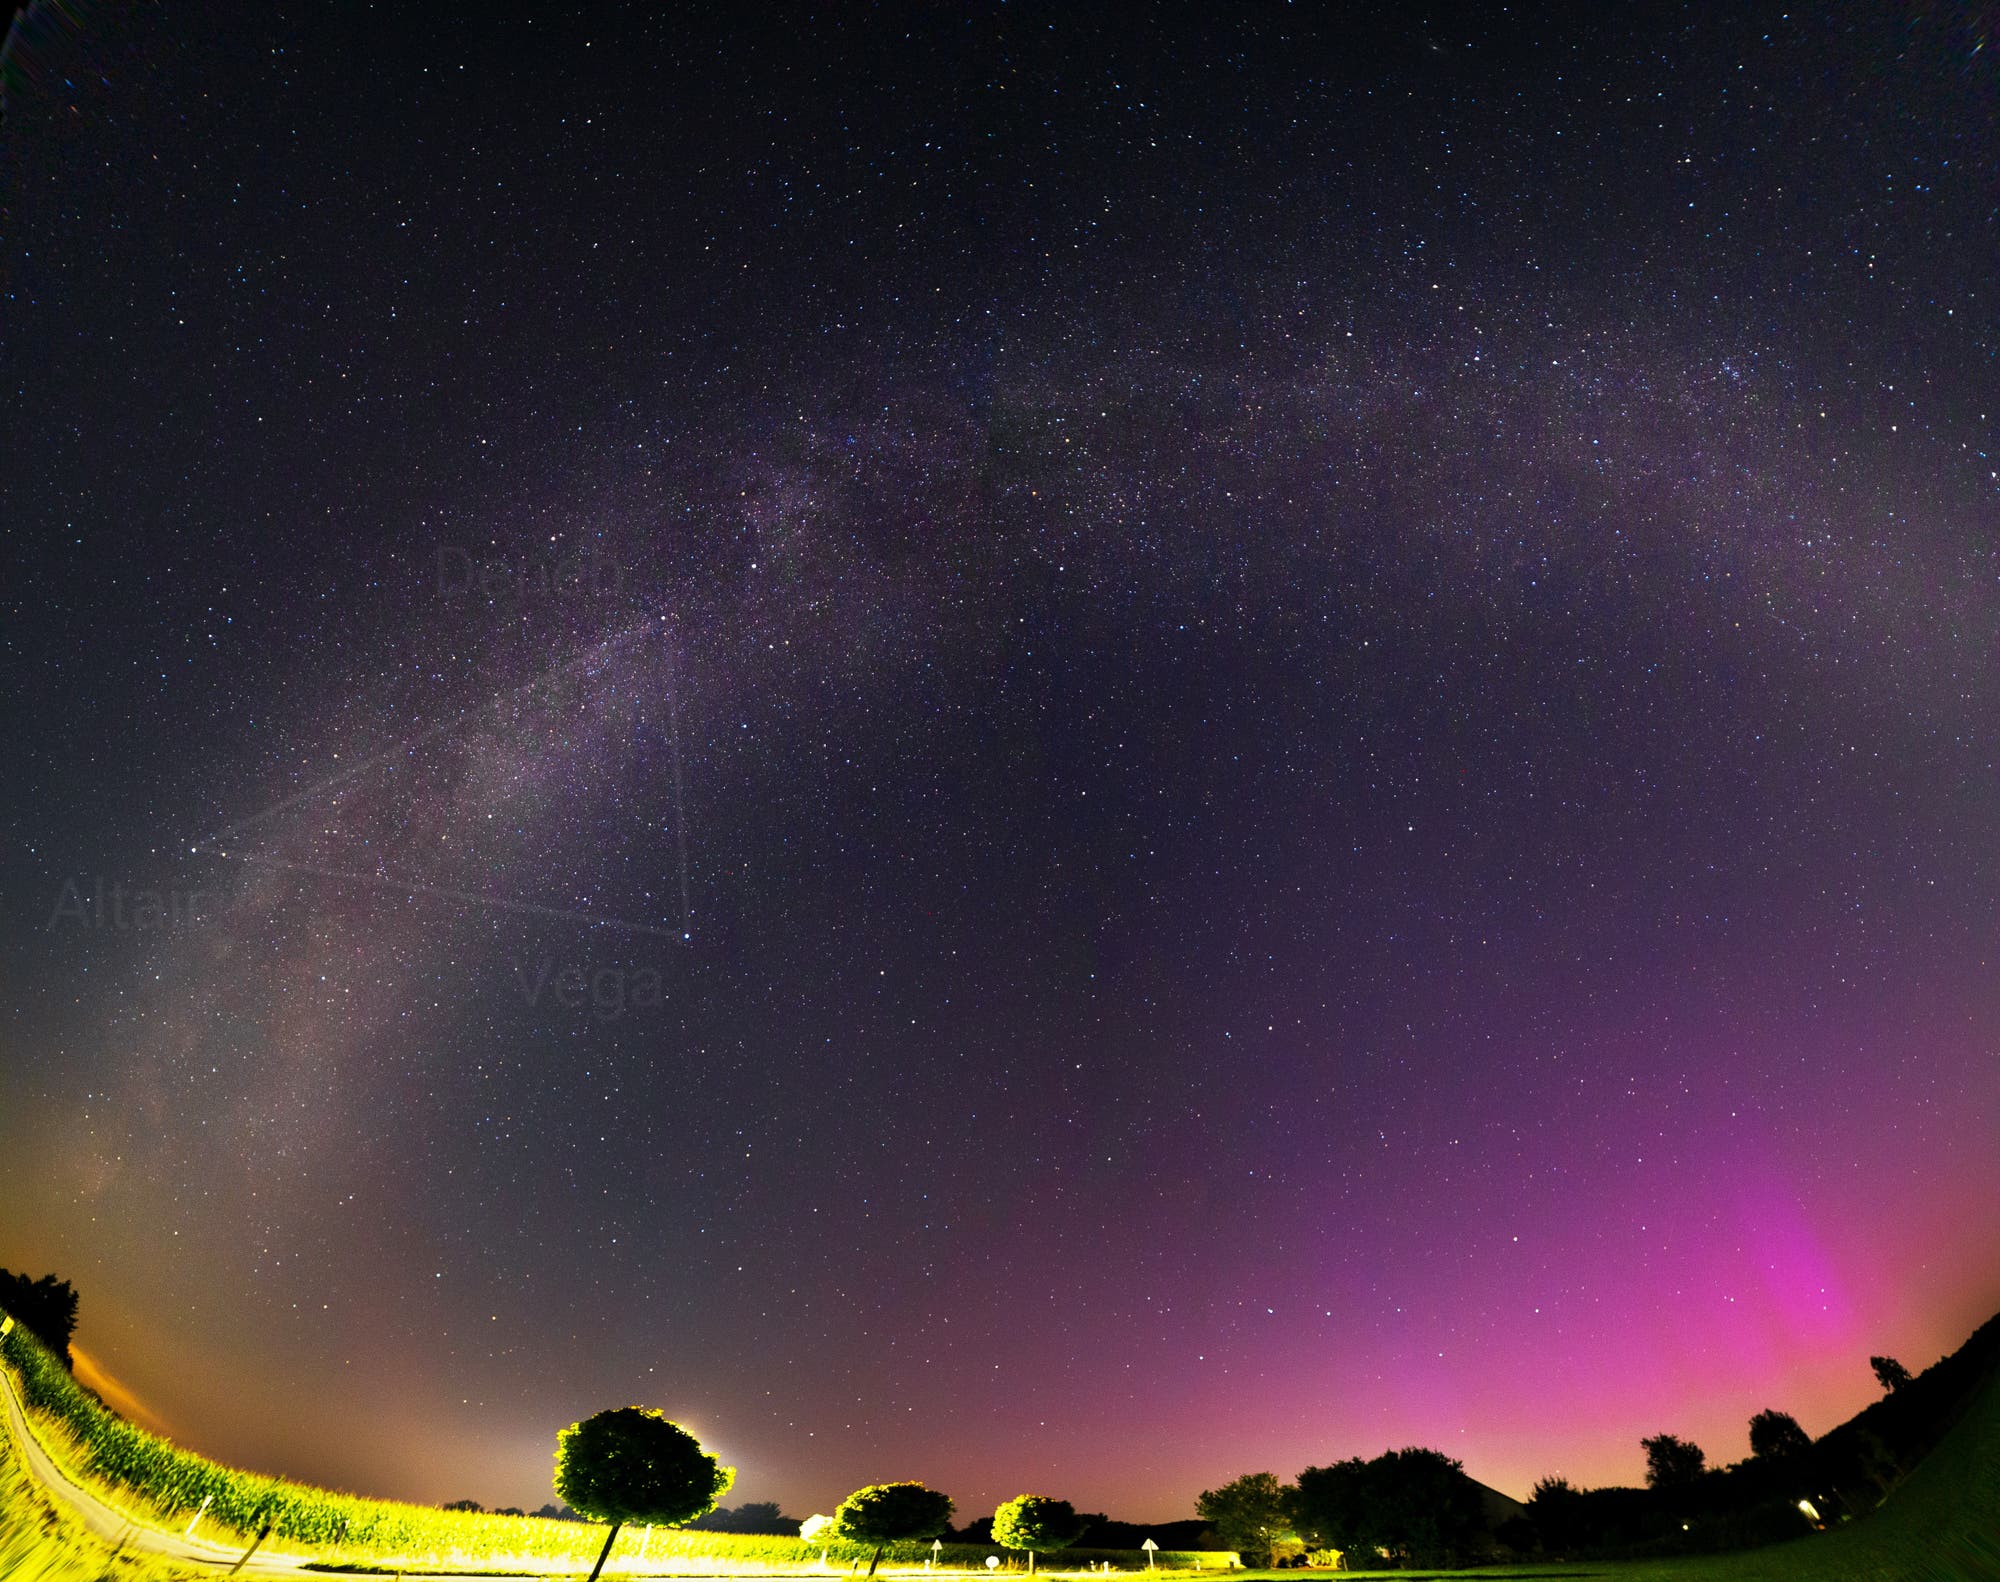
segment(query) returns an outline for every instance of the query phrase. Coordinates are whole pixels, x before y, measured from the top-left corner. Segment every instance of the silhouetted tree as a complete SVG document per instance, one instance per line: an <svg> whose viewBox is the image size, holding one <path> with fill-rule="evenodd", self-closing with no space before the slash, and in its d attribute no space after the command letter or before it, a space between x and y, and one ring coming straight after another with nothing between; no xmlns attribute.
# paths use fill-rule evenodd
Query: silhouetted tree
<svg viewBox="0 0 2000 1582"><path fill-rule="evenodd" d="M73 1366L69 1347L77 1324L78 1295L68 1282L48 1273L38 1279L0 1269L0 1306L32 1334L68 1368Z"/></svg>
<svg viewBox="0 0 2000 1582"><path fill-rule="evenodd" d="M1885 1392L1893 1393L1909 1383L1912 1377L1908 1370L1896 1359L1885 1356L1872 1356L1869 1360L1876 1379Z"/></svg>
<svg viewBox="0 0 2000 1582"><path fill-rule="evenodd" d="M1368 1464L1391 1550L1413 1564L1444 1564L1463 1557L1483 1524L1483 1506L1477 1488L1464 1474L1461 1462L1431 1448L1411 1447L1390 1451Z"/></svg>
<svg viewBox="0 0 2000 1582"><path fill-rule="evenodd" d="M484 1513L485 1507L475 1500L469 1499L461 1499L444 1504L441 1509L454 1512Z"/></svg>
<svg viewBox="0 0 2000 1582"><path fill-rule="evenodd" d="M1290 1512L1291 1489L1269 1471L1241 1476L1215 1490L1203 1491L1196 1500L1196 1514L1210 1524L1225 1547L1238 1551L1247 1567L1267 1566L1274 1546L1293 1536Z"/></svg>
<svg viewBox="0 0 2000 1582"><path fill-rule="evenodd" d="M949 1496L912 1480L867 1486L843 1499L820 1536L874 1544L868 1575L874 1575L885 1547L892 1542L935 1538L947 1528L955 1508Z"/></svg>
<svg viewBox="0 0 2000 1582"><path fill-rule="evenodd" d="M1528 1515L1542 1548L1560 1555L1576 1547L1582 1538L1582 1499L1578 1490L1563 1476L1549 1476L1535 1482L1527 1503Z"/></svg>
<svg viewBox="0 0 2000 1582"><path fill-rule="evenodd" d="M1466 1477L1459 1462L1434 1450L1409 1446L1365 1462L1355 1459L1301 1472L1290 1506L1300 1533L1311 1543L1340 1550L1365 1564L1379 1550L1411 1563L1442 1564L1468 1552L1483 1524L1483 1509L1477 1487Z"/></svg>
<svg viewBox="0 0 2000 1582"><path fill-rule="evenodd" d="M748 1502L734 1508L719 1508L684 1525L694 1530L760 1535L791 1536L799 1530L799 1522L782 1514L778 1502Z"/></svg>
<svg viewBox="0 0 2000 1582"><path fill-rule="evenodd" d="M1375 1527L1367 1463L1355 1457L1325 1466L1304 1468L1289 1499L1290 1514L1297 1531L1309 1544L1341 1551L1350 1570L1356 1568L1356 1556L1372 1557L1375 1549Z"/></svg>
<svg viewBox="0 0 2000 1582"><path fill-rule="evenodd" d="M1749 1441L1753 1456L1773 1460L1788 1458L1810 1450L1812 1441L1795 1419L1787 1413L1767 1409L1753 1416L1749 1424Z"/></svg>
<svg viewBox="0 0 2000 1582"><path fill-rule="evenodd" d="M1031 1493L1021 1495L1001 1505L991 1521L992 1540L1001 1547L1026 1551L1029 1557L1029 1573L1034 1573L1036 1552L1061 1549L1074 1542L1082 1530L1077 1513L1071 1502Z"/></svg>
<svg viewBox="0 0 2000 1582"><path fill-rule="evenodd" d="M1705 1470L1705 1453L1696 1445L1670 1434L1663 1434L1640 1441L1647 1458L1647 1486L1657 1489L1685 1488L1697 1483Z"/></svg>
<svg viewBox="0 0 2000 1582"><path fill-rule="evenodd" d="M582 1515L612 1524L589 1581L596 1582L622 1525L632 1521L666 1525L680 1524L708 1512L733 1483L735 1471L702 1449L698 1440L659 1411L632 1406L600 1412L561 1431L556 1456L555 1492Z"/></svg>

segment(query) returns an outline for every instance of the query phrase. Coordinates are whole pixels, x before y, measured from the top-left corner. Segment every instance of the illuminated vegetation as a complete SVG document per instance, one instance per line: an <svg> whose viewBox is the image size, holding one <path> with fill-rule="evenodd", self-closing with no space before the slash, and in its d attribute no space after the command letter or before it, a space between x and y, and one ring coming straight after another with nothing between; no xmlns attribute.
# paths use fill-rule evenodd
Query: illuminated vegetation
<svg viewBox="0 0 2000 1582"><path fill-rule="evenodd" d="M0 1574L14 1582L189 1582L205 1573L125 1549L116 1549L89 1531L68 1511L52 1500L25 1469L14 1449L11 1436L0 1431Z"/></svg>
<svg viewBox="0 0 2000 1582"><path fill-rule="evenodd" d="M163 1528L179 1529L208 1501L201 1528L205 1535L249 1538L271 1521L270 1551L307 1555L332 1566L466 1570L480 1566L589 1572L609 1532L602 1524L446 1510L351 1495L230 1468L182 1449L118 1417L89 1394L22 1327L0 1340L0 1352L34 1419L37 1436L72 1476L122 1509ZM709 1573L750 1573L817 1568L823 1553L835 1566L874 1559L878 1546L871 1541L763 1536L657 1528L621 1533L607 1570L632 1570L643 1556L650 1570L696 1561ZM922 1566L933 1555L928 1542L913 1539L881 1545L881 1561L891 1566ZM1215 1569L1233 1557L1214 1552L1162 1553L1157 1558L1162 1567ZM991 1545L946 1545L940 1557L947 1566L982 1567ZM1075 1558L1131 1568L1144 1559L1128 1551L1078 1552ZM32 1572L0 1568L10 1578Z"/></svg>

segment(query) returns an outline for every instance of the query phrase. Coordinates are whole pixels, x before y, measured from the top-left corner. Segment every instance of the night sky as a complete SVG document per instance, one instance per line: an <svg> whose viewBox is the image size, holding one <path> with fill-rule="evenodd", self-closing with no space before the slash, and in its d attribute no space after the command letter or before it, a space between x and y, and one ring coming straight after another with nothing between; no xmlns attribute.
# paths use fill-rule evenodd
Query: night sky
<svg viewBox="0 0 2000 1582"><path fill-rule="evenodd" d="M1594 18L1263 6L1201 21L1022 4L794 13L165 5L96 8L16 62L0 134L0 665L0 1264L78 1283L84 1350L186 1443L226 1460L391 1496L542 1504L556 1429L605 1405L660 1405L741 1468L735 1493L809 1515L865 1481L921 1477L976 1515L1028 1487L1137 1520L1173 1519L1228 1477L1426 1443L1516 1496L1540 1476L1640 1482L1640 1435L1674 1431L1733 1461L1765 1406L1822 1432L1874 1397L1870 1352L1925 1366L2000 1306L2000 358L2000 61L1970 5L1598 7Z"/></svg>

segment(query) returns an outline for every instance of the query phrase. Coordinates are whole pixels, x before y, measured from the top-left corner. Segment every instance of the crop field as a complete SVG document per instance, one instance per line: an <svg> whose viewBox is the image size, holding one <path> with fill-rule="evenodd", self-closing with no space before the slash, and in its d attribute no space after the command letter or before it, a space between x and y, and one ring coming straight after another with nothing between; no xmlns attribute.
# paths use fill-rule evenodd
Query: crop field
<svg viewBox="0 0 2000 1582"><path fill-rule="evenodd" d="M0 1354L15 1380L45 1449L83 1484L143 1522L179 1530L199 1515L202 1534L253 1537L269 1523L268 1549L354 1569L589 1571L606 1533L599 1524L436 1509L326 1490L224 1466L174 1445L118 1417L89 1394L19 1325L0 1342ZM798 1538L628 1527L621 1534L607 1570L747 1575L846 1570L870 1558L868 1545L808 1543ZM1062 1570L1144 1569L1144 1556L1134 1551L1064 1551ZM929 1571L933 1556L928 1542L889 1545L882 1568ZM1159 1553L1161 1570L1223 1569L1235 1558L1220 1552ZM992 1547L946 1544L935 1560L942 1569L983 1570Z"/></svg>

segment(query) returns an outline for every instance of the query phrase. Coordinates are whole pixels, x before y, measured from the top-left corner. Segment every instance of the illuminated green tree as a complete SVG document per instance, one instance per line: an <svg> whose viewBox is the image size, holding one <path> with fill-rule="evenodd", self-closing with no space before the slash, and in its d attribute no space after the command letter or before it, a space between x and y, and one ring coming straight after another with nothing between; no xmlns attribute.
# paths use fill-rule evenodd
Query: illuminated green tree
<svg viewBox="0 0 2000 1582"><path fill-rule="evenodd" d="M935 1538L947 1528L955 1508L951 1498L912 1480L865 1486L843 1500L818 1538L834 1538L875 1545L868 1575L873 1576L888 1543Z"/></svg>
<svg viewBox="0 0 2000 1582"><path fill-rule="evenodd" d="M1196 1514L1213 1528L1223 1545L1239 1552L1245 1565L1254 1568L1269 1564L1274 1548L1296 1540L1289 1509L1294 1491L1269 1472L1244 1475L1215 1490L1203 1491L1196 1500Z"/></svg>
<svg viewBox="0 0 2000 1582"><path fill-rule="evenodd" d="M1082 1529L1078 1516L1071 1502L1031 1493L1021 1495L1001 1505L992 1520L992 1539L999 1546L1028 1552L1030 1574L1035 1570L1035 1552L1060 1549L1075 1541Z"/></svg>
<svg viewBox="0 0 2000 1582"><path fill-rule="evenodd" d="M673 1526L706 1514L733 1484L735 1472L703 1449L695 1437L656 1410L632 1406L600 1412L559 1432L554 1491L580 1514L612 1525L590 1577L596 1582L622 1526L630 1521Z"/></svg>

